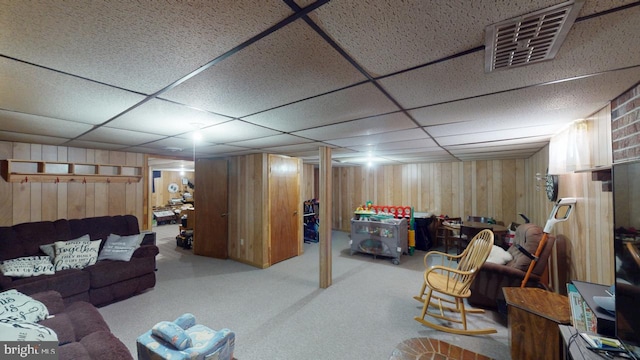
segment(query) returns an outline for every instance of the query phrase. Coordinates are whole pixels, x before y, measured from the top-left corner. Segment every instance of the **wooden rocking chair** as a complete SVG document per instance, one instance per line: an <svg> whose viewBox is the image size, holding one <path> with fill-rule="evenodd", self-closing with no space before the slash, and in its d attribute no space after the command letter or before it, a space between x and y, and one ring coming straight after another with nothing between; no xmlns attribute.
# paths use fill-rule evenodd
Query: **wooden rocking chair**
<svg viewBox="0 0 640 360"><path fill-rule="evenodd" d="M421 317L415 317L416 321L435 329L451 333L475 335L497 333L496 329L489 328L483 329L467 329L466 313L484 313L483 309L473 309L465 310L464 299L471 295L470 287L479 269L488 257L494 243L494 233L487 228L475 236L464 251L459 255L451 255L443 252L431 251L425 255L424 262L427 267L429 257L436 255L441 256L442 264L429 267L424 273L424 281L419 296L413 297L424 304L422 310ZM451 322L462 324L462 328L447 327L425 320L426 315ZM445 260L451 261L458 260L458 268L445 267ZM438 312L428 311L430 306L438 308ZM443 303L453 304L454 307L444 305Z"/></svg>

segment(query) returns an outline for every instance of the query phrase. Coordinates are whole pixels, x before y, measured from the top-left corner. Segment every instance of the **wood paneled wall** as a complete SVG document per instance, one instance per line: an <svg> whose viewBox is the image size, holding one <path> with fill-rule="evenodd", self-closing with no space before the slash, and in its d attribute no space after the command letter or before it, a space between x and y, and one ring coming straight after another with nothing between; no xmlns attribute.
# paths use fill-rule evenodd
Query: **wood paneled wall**
<svg viewBox="0 0 640 360"><path fill-rule="evenodd" d="M315 192L316 180L315 180L317 169L315 165L307 164L303 164L302 169L301 194L302 201L312 199L317 197Z"/></svg>
<svg viewBox="0 0 640 360"><path fill-rule="evenodd" d="M545 175L549 164L549 147L547 146L529 159L415 164L371 167L339 167L333 169L333 228L350 232L350 220L356 207L370 199L374 204L413 206L416 211L426 211L438 215L460 216L477 215L490 216L506 224L513 222L522 223L523 219L518 214L523 213L534 223L544 226L554 204L548 200L544 191L544 183L536 180L536 172ZM551 283L557 291L564 292L565 281L580 280L610 285L614 278L613 249L613 214L612 193L603 191L601 182L592 180L590 172L561 174L559 180L559 197L577 197L577 205L570 219L555 226L554 235L563 236L566 241L567 265L558 264L558 250L554 251L551 269ZM611 158L610 144L601 140L609 138L610 107L608 106L590 117L593 143L591 154L595 165L605 165ZM566 273L558 273L558 269L567 269Z"/></svg>
<svg viewBox="0 0 640 360"><path fill-rule="evenodd" d="M269 267L268 248L268 188L267 173L268 159L266 154L256 154L254 155L238 156L229 159L229 252L229 257L234 260L249 264L261 268Z"/></svg>
<svg viewBox="0 0 640 360"><path fill-rule="evenodd" d="M332 228L348 232L353 211L358 205L370 200L377 204L412 206L417 210L452 216L485 215L506 223L523 221L517 214L524 213L535 223L544 225L552 207L535 178L536 173L544 174L548 166L548 146L529 159L414 164L371 167L333 167L333 189ZM11 225L23 222L133 213L142 222L144 211L144 188L148 182L146 178L136 184L96 183L83 184L65 183L10 183L0 180L0 225ZM575 212L567 222L556 225L553 233L566 237L568 246L568 278L611 285L614 279L612 192L603 192L600 182L591 180L591 173L560 174L559 197L576 197L578 201ZM229 165L229 254L231 258L260 267L268 267L267 218L267 203L266 154L231 157ZM9 142L0 142L0 158L95 163L144 166L144 154ZM315 197L315 166L304 165L301 185L302 200ZM607 128L600 121L610 121L610 111L609 106L593 116L598 119L596 138L607 138ZM607 159L606 143L595 144L594 155ZM552 275L556 288L564 286L561 273Z"/></svg>
<svg viewBox="0 0 640 360"><path fill-rule="evenodd" d="M333 228L349 232L354 209L369 200L378 205L412 206L417 211L430 212L436 215L447 215L451 217L475 215L491 217L508 225L511 222L522 222L518 214L527 212L525 170L525 159L511 160L479 161L447 163L433 163L363 167L341 167L333 168Z"/></svg>
<svg viewBox="0 0 640 360"><path fill-rule="evenodd" d="M62 218L71 219L97 216L129 214L137 216L141 227L143 223L144 207L144 195L147 173L139 183L41 183L37 182L17 183L8 183L0 178L0 225L4 226L27 222L54 220ZM144 166L144 154L91 149L0 141L0 159L16 159L91 163L138 166Z"/></svg>
<svg viewBox="0 0 640 360"><path fill-rule="evenodd" d="M567 262L567 280L578 280L610 285L614 282L613 231L613 194L609 191L603 191L602 182L593 180L591 171L559 174L559 197L573 197L577 199L576 208L568 221L555 225L554 234L563 236L566 240ZM588 117L591 148L591 162L593 166L610 166L612 161L611 142L611 108L609 105ZM545 199L543 191L530 193L531 221L544 225L552 209L552 203ZM538 172L544 174L548 166L548 158L557 154L550 154L548 146L526 161L531 174ZM553 274L556 278L551 280L558 282L557 275L562 279L563 274Z"/></svg>

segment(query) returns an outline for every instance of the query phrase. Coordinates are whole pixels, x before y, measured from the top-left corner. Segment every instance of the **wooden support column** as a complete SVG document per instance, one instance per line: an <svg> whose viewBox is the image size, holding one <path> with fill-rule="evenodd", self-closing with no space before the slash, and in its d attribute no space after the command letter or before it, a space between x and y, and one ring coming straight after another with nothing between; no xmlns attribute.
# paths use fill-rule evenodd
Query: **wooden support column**
<svg viewBox="0 0 640 360"><path fill-rule="evenodd" d="M319 276L320 288L328 288L332 283L332 243L331 226L332 222L331 215L332 203L331 199L332 191L332 160L331 149L326 147L320 147L319 152L319 157L320 161L319 166L319 216L320 220L319 229L319 266L320 272Z"/></svg>

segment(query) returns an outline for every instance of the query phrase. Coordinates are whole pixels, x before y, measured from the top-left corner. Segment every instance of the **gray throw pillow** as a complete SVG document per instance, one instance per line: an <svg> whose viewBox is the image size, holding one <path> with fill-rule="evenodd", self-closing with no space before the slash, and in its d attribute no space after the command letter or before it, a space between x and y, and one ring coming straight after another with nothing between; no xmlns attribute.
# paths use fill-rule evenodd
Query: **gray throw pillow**
<svg viewBox="0 0 640 360"><path fill-rule="evenodd" d="M114 234L110 234L107 239L98 257L98 260L105 260L126 261L130 260L134 252L140 245L143 237L139 234L127 236L121 236Z"/></svg>

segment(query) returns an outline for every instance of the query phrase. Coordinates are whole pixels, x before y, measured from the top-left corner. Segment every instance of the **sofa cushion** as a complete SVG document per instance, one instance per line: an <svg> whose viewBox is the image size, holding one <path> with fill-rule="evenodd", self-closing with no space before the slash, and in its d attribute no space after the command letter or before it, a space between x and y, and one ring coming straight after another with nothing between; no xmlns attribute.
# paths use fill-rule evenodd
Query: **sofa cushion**
<svg viewBox="0 0 640 360"><path fill-rule="evenodd" d="M19 277L26 277L44 275L51 275L55 273L53 265L49 257L47 256L31 256L27 257L23 257L4 261L0 267L1 271L4 276Z"/></svg>
<svg viewBox="0 0 640 360"><path fill-rule="evenodd" d="M124 344L109 331L98 331L86 336L81 341L66 344L59 347L58 352L59 359L90 360L121 360L134 359Z"/></svg>
<svg viewBox="0 0 640 360"><path fill-rule="evenodd" d="M54 263L56 271L73 268L80 269L90 266L96 263L99 251L100 244L102 240L95 240L88 243L84 242L69 242L59 241L55 242L55 258Z"/></svg>
<svg viewBox="0 0 640 360"><path fill-rule="evenodd" d="M114 234L110 234L107 238L103 247L98 256L98 260L105 260L126 261L130 260L135 250L139 247L143 237L139 234L126 236L122 236Z"/></svg>
<svg viewBox="0 0 640 360"><path fill-rule="evenodd" d="M86 336L92 333L100 331L109 331L109 327L95 306L87 302L81 301L74 302L67 306L63 312L39 322L42 325L50 328L58 334L59 345L63 345L69 343L79 341Z"/></svg>
<svg viewBox="0 0 640 360"><path fill-rule="evenodd" d="M58 271L53 275L45 275L36 277L16 278L12 278L11 286L21 292L28 295L53 289L57 291L65 298L88 291L90 287L90 273L77 269L70 269Z"/></svg>
<svg viewBox="0 0 640 360"><path fill-rule="evenodd" d="M29 295L34 299L43 303L47 308L49 312L50 316L63 312L65 307L63 299L60 293L53 290L49 290Z"/></svg>
<svg viewBox="0 0 640 360"><path fill-rule="evenodd" d="M155 263L153 258L132 258L130 261L126 262L106 260L100 261L93 265L83 270L90 273L90 278L91 288L99 288L124 281L130 279L142 276L150 272L153 272L155 268Z"/></svg>

